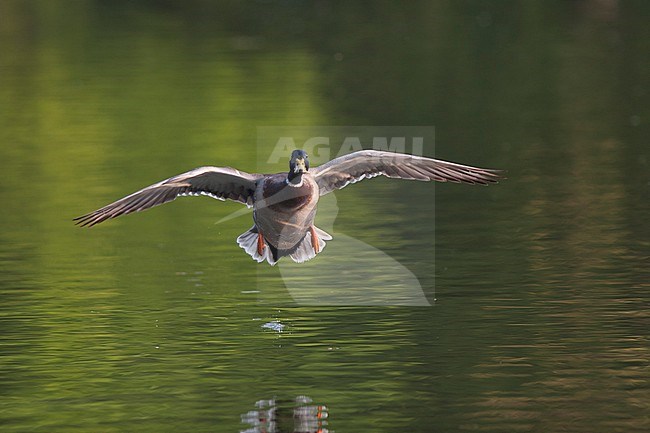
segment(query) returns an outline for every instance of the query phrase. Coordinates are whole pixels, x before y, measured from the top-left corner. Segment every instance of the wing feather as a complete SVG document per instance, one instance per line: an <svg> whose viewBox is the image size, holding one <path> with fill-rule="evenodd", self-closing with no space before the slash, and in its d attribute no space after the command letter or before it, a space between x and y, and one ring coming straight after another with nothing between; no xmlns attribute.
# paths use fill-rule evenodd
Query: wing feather
<svg viewBox="0 0 650 433"><path fill-rule="evenodd" d="M172 201L180 196L189 196L206 195L221 200L228 199L252 206L256 182L262 175L243 172L230 167L200 167L149 186L92 212L74 219L78 225L89 227L119 216L148 209L152 207Z"/></svg>
<svg viewBox="0 0 650 433"><path fill-rule="evenodd" d="M490 183L495 183L502 178L500 170L487 169L463 165L445 161L405 154L371 150L364 150L342 156L310 170L320 188L320 196L364 179L381 175L391 178L426 181L433 181L478 184L486 185Z"/></svg>

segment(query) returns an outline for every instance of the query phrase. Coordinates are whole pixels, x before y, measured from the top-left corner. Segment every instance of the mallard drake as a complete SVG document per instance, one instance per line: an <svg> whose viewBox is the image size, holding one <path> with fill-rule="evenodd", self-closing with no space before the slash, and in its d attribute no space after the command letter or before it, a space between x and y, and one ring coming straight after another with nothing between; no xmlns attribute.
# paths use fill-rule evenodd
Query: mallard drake
<svg viewBox="0 0 650 433"><path fill-rule="evenodd" d="M293 261L300 263L311 259L324 249L331 235L313 225L319 197L361 180L382 175L387 177L412 180L449 182L487 185L499 181L499 170L485 169L429 158L375 150L364 150L342 156L317 167L310 168L308 154L303 150L294 150L291 155L288 172L273 174L251 174L229 167L201 167L156 183L92 212L74 219L78 225L90 227L112 218L147 209L173 200L180 196L193 196L204 195L221 200L233 200L253 208L254 226L237 238L237 242L254 260L275 265L281 257L289 256Z"/></svg>

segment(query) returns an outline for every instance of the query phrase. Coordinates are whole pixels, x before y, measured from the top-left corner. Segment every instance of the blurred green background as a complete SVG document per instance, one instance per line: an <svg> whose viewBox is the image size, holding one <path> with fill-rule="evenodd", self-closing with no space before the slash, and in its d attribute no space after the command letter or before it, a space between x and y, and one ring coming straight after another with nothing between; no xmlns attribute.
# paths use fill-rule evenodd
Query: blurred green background
<svg viewBox="0 0 650 433"><path fill-rule="evenodd" d="M0 423L2 432L264 431L240 420L259 400L307 395L330 409L328 429L339 432L524 431L650 431L649 364L650 164L650 3L643 1L343 1L1 0L0 5L0 327ZM323 269L338 268L344 281L360 271L340 240L351 237L387 254L416 275L432 308L339 306L296 304L278 269L254 263L233 241L251 225L250 215L214 224L241 207L204 198L187 199L86 230L73 226L71 219L156 181L201 165L226 165L249 171L258 170L257 127L288 126L418 125L435 127L435 147L425 147L424 154L463 163L508 170L508 180L488 188L443 184L434 185L375 179L336 192L335 238L309 266L289 268L304 281L317 281ZM367 284L380 284L391 269L381 266ZM284 420L278 431L292 431L293 422ZM347 287L326 287L322 297Z"/></svg>

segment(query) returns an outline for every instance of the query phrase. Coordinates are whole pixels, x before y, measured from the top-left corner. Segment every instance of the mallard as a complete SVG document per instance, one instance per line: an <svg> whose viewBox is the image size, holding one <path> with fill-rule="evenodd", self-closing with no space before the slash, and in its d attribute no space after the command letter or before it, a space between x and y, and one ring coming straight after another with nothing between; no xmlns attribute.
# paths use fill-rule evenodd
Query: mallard
<svg viewBox="0 0 650 433"><path fill-rule="evenodd" d="M499 170L478 168L445 161L405 154L373 150L362 150L339 157L317 167L310 168L308 154L303 150L294 150L291 155L288 172L273 174L251 174L229 167L201 167L156 183L92 212L74 219L78 225L90 227L112 218L143 210L172 201L180 196L192 196L205 195L216 199L237 201L253 208L253 226L237 238L237 244L259 263L265 261L274 266L280 258L287 256L298 263L312 259L325 248L327 241L332 239L331 235L313 225L319 197L362 180L382 175L391 178L425 181L436 181L487 185L498 181L500 177Z"/></svg>

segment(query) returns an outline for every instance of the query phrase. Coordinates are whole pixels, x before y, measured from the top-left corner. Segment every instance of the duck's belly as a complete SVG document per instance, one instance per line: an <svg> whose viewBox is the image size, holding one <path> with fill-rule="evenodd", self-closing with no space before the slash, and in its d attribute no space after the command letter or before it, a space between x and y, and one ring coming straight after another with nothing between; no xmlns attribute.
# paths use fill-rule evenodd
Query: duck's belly
<svg viewBox="0 0 650 433"><path fill-rule="evenodd" d="M254 215L255 223L267 242L280 250L290 250L302 240L312 224L315 217L319 195L318 188L311 178L303 175L304 183L302 187L293 187L282 185L278 188L276 182L269 186L263 196L257 197Z"/></svg>
<svg viewBox="0 0 650 433"><path fill-rule="evenodd" d="M296 212L278 210L277 208L267 207L255 210L254 218L257 226L263 235L266 241L280 250L290 250L303 239L313 222L317 208L310 204L302 208Z"/></svg>

